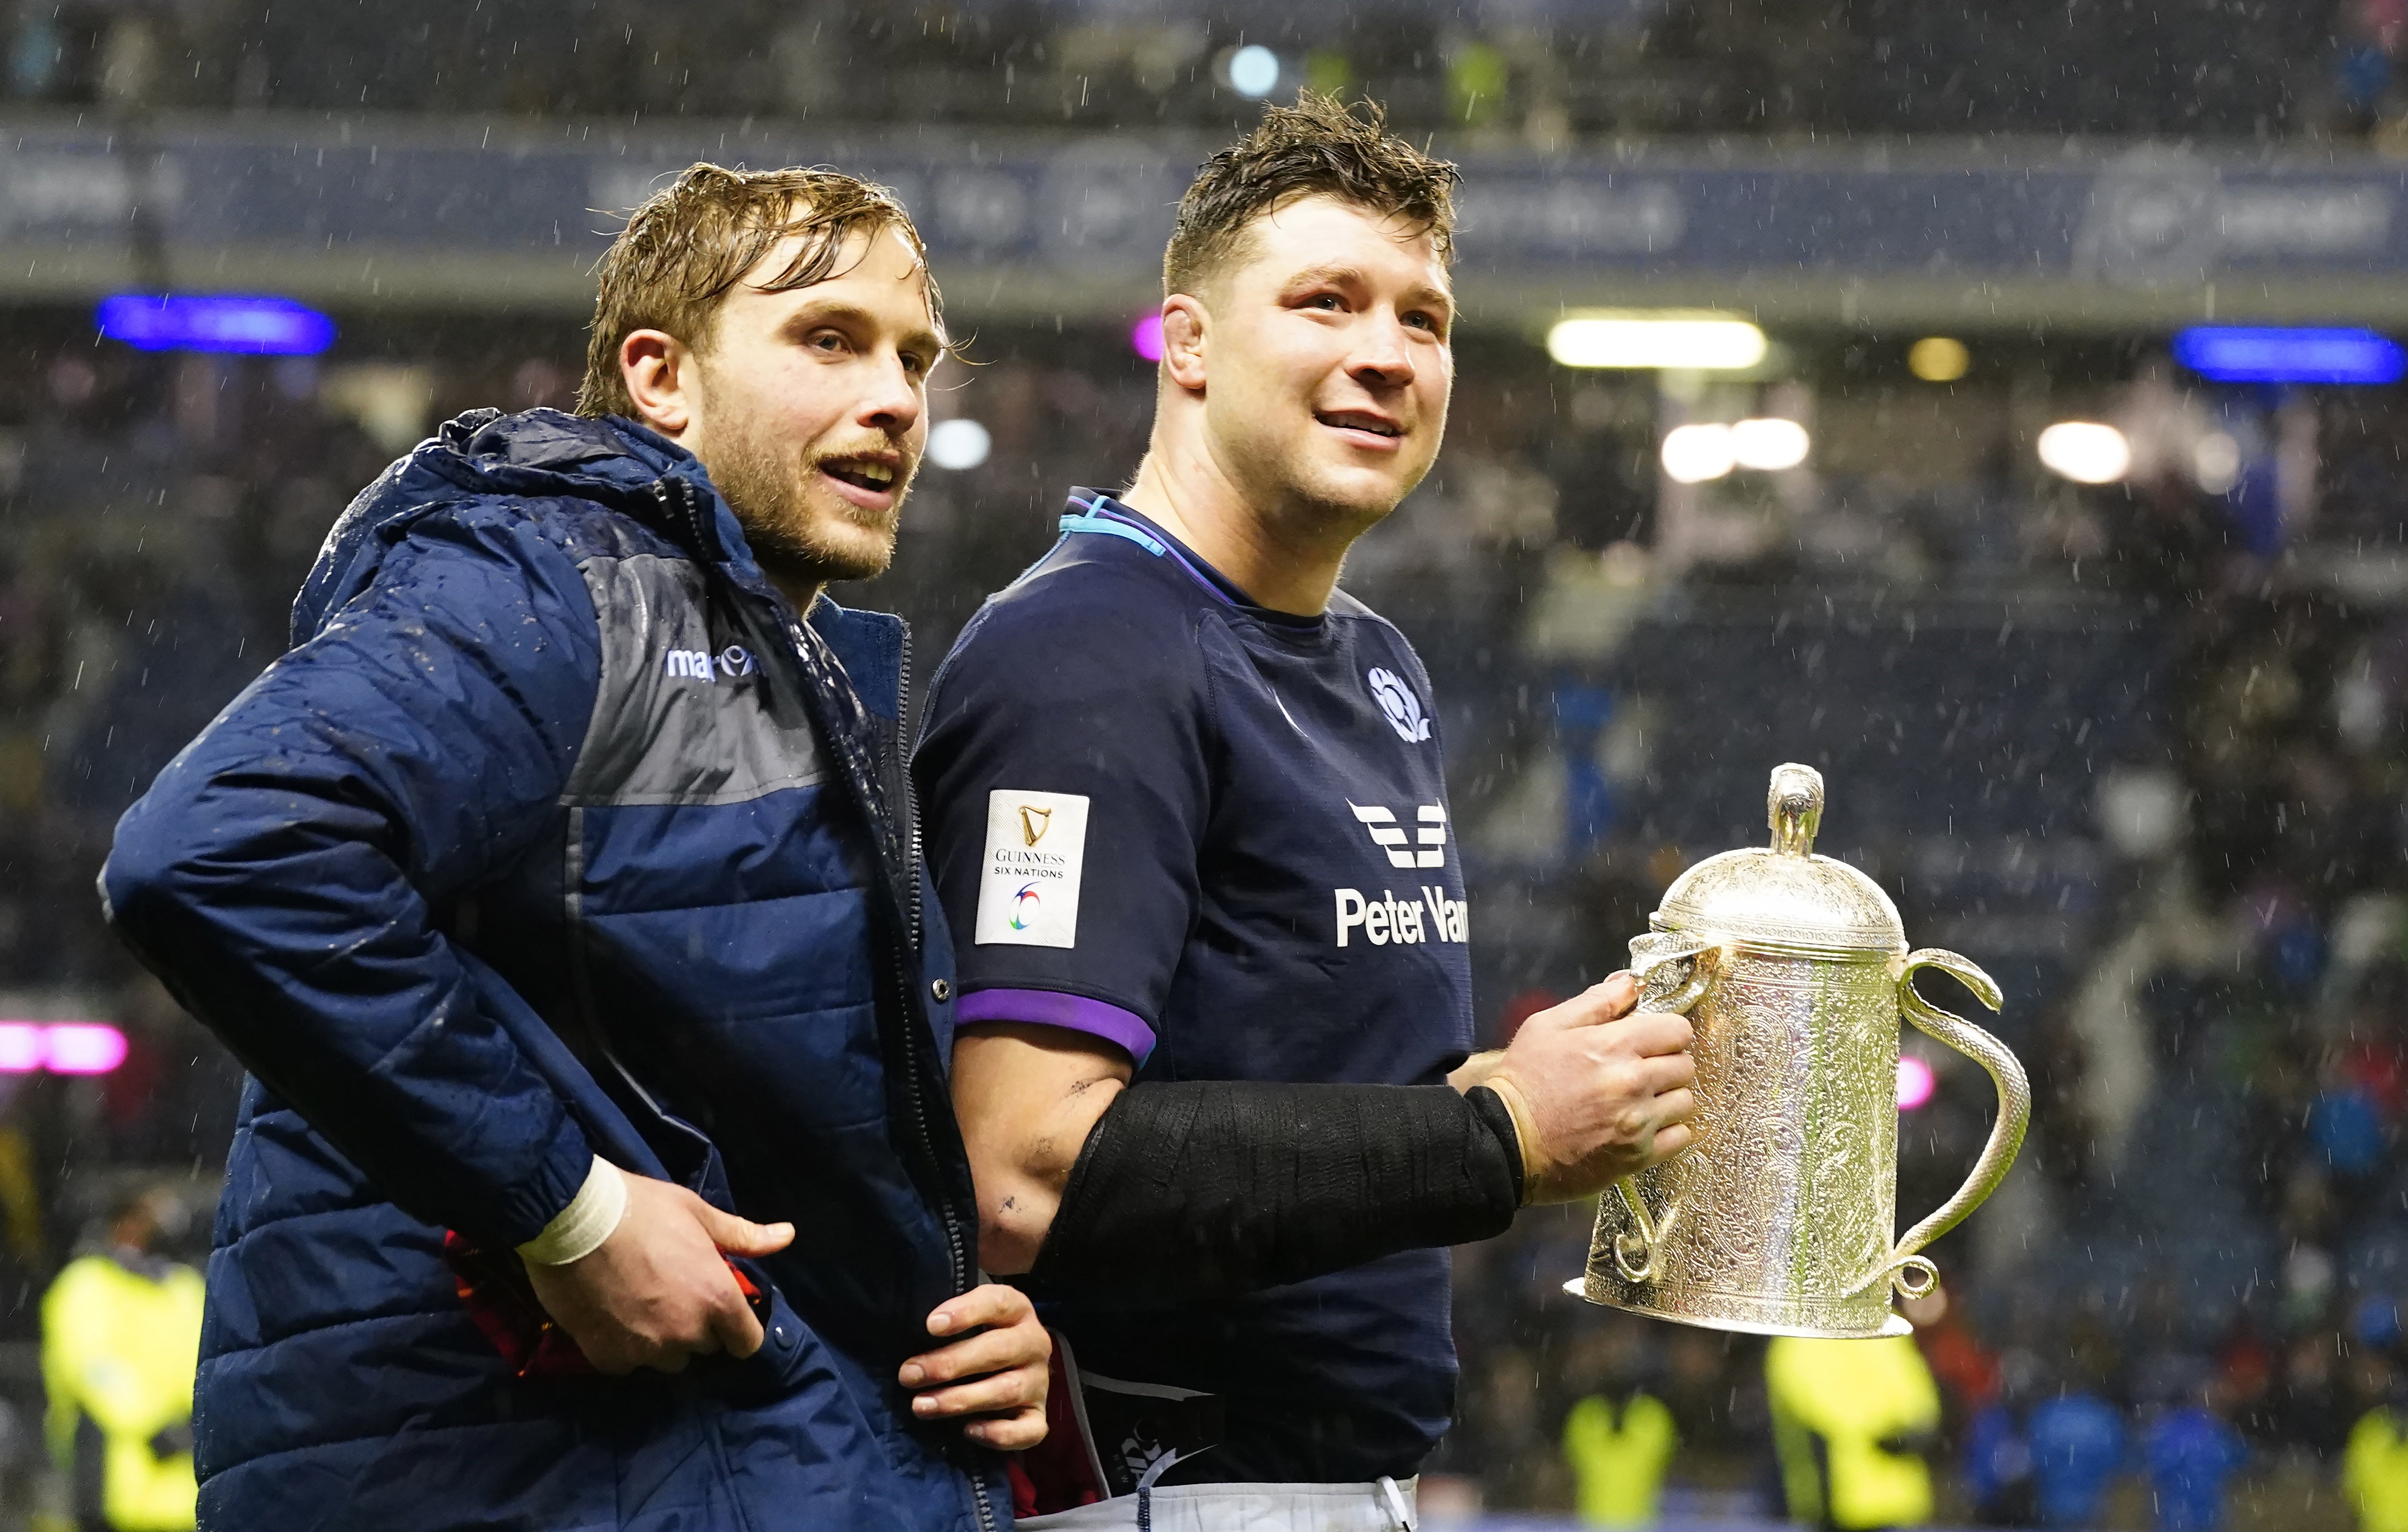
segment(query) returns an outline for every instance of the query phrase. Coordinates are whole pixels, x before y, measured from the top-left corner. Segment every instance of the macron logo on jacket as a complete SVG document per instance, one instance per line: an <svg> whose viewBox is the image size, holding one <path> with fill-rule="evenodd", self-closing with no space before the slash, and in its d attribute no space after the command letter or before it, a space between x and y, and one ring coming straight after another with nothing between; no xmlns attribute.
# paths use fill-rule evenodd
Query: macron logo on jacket
<svg viewBox="0 0 2408 1532"><path fill-rule="evenodd" d="M669 677L715 683L719 673L731 678L752 675L757 667L753 657L743 647L730 645L715 656L706 650L673 649L666 651L664 669Z"/></svg>

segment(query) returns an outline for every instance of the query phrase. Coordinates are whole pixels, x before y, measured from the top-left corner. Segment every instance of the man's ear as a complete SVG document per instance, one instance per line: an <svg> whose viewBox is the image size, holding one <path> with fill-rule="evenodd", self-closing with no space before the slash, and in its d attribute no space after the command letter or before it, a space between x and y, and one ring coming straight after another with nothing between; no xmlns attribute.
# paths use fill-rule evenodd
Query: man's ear
<svg viewBox="0 0 2408 1532"><path fill-rule="evenodd" d="M1162 369L1177 386L1192 392L1200 392L1205 387L1207 313L1202 304L1192 295L1182 294L1168 297L1162 308Z"/></svg>
<svg viewBox="0 0 2408 1532"><path fill-rule="evenodd" d="M619 358L624 382L639 421L672 439L679 439L696 422L692 393L695 376L693 353L681 340L658 329L639 329L630 332L621 343Z"/></svg>

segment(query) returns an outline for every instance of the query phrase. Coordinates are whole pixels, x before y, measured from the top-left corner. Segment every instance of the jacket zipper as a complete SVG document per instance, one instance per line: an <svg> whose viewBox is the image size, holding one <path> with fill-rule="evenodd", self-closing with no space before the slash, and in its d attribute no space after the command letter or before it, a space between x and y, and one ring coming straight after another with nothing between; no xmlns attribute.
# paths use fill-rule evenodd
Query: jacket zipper
<svg viewBox="0 0 2408 1532"><path fill-rule="evenodd" d="M905 818L903 887L899 910L905 921L902 945L893 952L892 980L899 1010L912 1138L924 1160L948 1248L953 1283L958 1293L969 1290L977 1277L953 1202L944 1188L943 1166L928 1121L917 1004L909 958L919 953L923 913L918 873L922 846L907 763L902 760L901 738L910 698L910 633L904 627L898 680L898 703L894 754L900 784L898 798ZM707 523L697 489L681 476L669 475L661 482L678 486L673 494L692 537L709 569L717 570L716 540ZM983 1532L995 1532L996 1525L984 1476L975 1470L968 1474L979 1524ZM799 612L787 637L799 665L804 644ZM883 835L872 824L873 856Z"/></svg>
<svg viewBox="0 0 2408 1532"><path fill-rule="evenodd" d="M895 737L896 797L904 819L906 853L904 870L907 893L907 938L915 952L925 955L922 867L924 853L922 828L916 807L916 791L905 742L910 715L913 633L907 621L902 626ZM953 1263L955 1285L967 1292L977 1277L950 1196L939 1196L940 1210ZM996 1525L984 1475L975 1471L968 1474L980 1527L985 1532L995 1532ZM906 1032L915 1054L919 1046L918 1028L910 1024L910 1009L906 998ZM921 1138L932 1163L937 1156L923 1122ZM909 990L910 981L907 973L897 987ZM922 1099L916 1087L910 1094L915 1105Z"/></svg>
<svg viewBox="0 0 2408 1532"><path fill-rule="evenodd" d="M910 702L912 636L908 623L902 628L892 766L896 790L894 796L904 821L905 938L910 952L924 953L921 866L924 849L909 761L903 746ZM898 953L894 966L913 1089L909 1092L918 1140L934 1171L942 1168L926 1119L926 1102L918 1083L922 1081L920 1027L914 1023L914 1004L918 998L908 966ZM946 1235L956 1289L965 1292L976 1283L976 1272L952 1198L940 1192L938 1198L940 1220ZM974 1469L968 1474L979 1525L984 1532L996 1532L996 1525L984 1474Z"/></svg>
<svg viewBox="0 0 2408 1532"><path fill-rule="evenodd" d="M910 720L911 694L913 633L907 621L902 627L896 727L896 742L898 794L906 827L906 866L910 939L923 956L925 951L921 868L924 854L922 831L916 807L916 789L911 774L910 752L905 744Z"/></svg>
<svg viewBox="0 0 2408 1532"><path fill-rule="evenodd" d="M924 955L921 869L923 844L909 766L901 743L910 698L911 632L907 623L902 631L898 678L896 722L891 764L896 789L894 796L903 819L905 939L910 954ZM933 1169L942 1167L927 1124L927 1105L918 1083L923 1079L920 1027L912 1024L919 997L908 966L899 954L894 964L898 998L904 1009L906 1045L910 1049L914 1088L910 1094L919 1139ZM975 1285L976 1272L952 1198L940 1196L939 1200L952 1259L954 1283L960 1292ZM928 1072L937 1073L931 1059Z"/></svg>

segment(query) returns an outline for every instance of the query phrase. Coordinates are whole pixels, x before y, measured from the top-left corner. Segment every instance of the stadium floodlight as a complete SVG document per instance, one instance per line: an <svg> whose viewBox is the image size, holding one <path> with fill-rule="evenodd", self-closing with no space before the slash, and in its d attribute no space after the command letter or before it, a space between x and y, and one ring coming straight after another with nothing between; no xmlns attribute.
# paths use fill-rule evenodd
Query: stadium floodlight
<svg viewBox="0 0 2408 1532"><path fill-rule="evenodd" d="M41 1070L45 1053L46 1029L41 1024L22 1021L0 1021L0 1073L14 1074L36 1072Z"/></svg>
<svg viewBox="0 0 2408 1532"><path fill-rule="evenodd" d="M1145 314L1135 321L1130 333L1130 343L1136 354L1148 363L1160 363L1164 353L1163 317L1158 311Z"/></svg>
<svg viewBox="0 0 2408 1532"><path fill-rule="evenodd" d="M977 467L987 460L992 447L991 434L980 422L967 418L955 418L938 422L930 429L926 445L926 460L940 470L962 471Z"/></svg>
<svg viewBox="0 0 2408 1532"><path fill-rule="evenodd" d="M2238 441L2227 432L2214 432L2200 438L2192 449L2193 476L2201 491L2211 494L2222 494L2230 492L2239 480L2243 465L2243 454Z"/></svg>
<svg viewBox="0 0 2408 1532"><path fill-rule="evenodd" d="M272 296L213 294L117 294L101 300L96 316L100 335L147 351L176 351L275 355L317 355L332 346L337 329L330 317L290 299Z"/></svg>
<svg viewBox="0 0 2408 1532"><path fill-rule="evenodd" d="M1899 1110L1912 1111L1928 1104L1936 1092L1936 1076L1929 1063L1912 1054L1904 1054L1899 1059L1896 1101Z"/></svg>
<svg viewBox="0 0 2408 1532"><path fill-rule="evenodd" d="M1228 56L1226 69L1229 84L1236 93L1250 99L1261 99L1269 95L1277 87L1282 70L1281 61L1273 50L1259 44L1251 44L1235 49Z"/></svg>
<svg viewBox="0 0 2408 1532"><path fill-rule="evenodd" d="M1555 323L1547 335L1547 350L1552 359L1564 366L1586 368L1740 370L1755 366L1765 357L1769 344L1760 327L1737 316L1708 310L1593 310L1571 313Z"/></svg>
<svg viewBox="0 0 2408 1532"><path fill-rule="evenodd" d="M1666 435L1659 453L1665 473L1676 482L1687 484L1720 479L1730 473L1737 463L1733 430L1724 423L1692 423L1675 427Z"/></svg>
<svg viewBox="0 0 2408 1532"><path fill-rule="evenodd" d="M0 1075L47 1072L64 1075L93 1075L111 1072L123 1063L129 1048L122 1029L108 1023L73 1021L50 1022L0 1020Z"/></svg>
<svg viewBox="0 0 2408 1532"><path fill-rule="evenodd" d="M2050 425L2040 434L2036 445L2039 458L2044 466L2068 480L2084 484L2102 484L2121 480L2130 468L2131 457L2128 442L2120 431L2111 425L2089 422L2067 421Z"/></svg>
<svg viewBox="0 0 2408 1532"><path fill-rule="evenodd" d="M1811 443L1808 431L1797 422L1780 418L1760 418L1739 421L1731 429L1731 444L1737 466L1760 471L1778 471L1797 467L1806 460Z"/></svg>
<svg viewBox="0 0 2408 1532"><path fill-rule="evenodd" d="M2374 385L2394 383L2408 374L2408 351L2388 337L2370 330L2349 328L2200 326L2180 331L2173 342L2173 356L2184 366L2211 380L2233 382L2276 382Z"/></svg>
<svg viewBox="0 0 2408 1532"><path fill-rule="evenodd" d="M1948 336L1933 336L1919 339L1909 350L1907 359L1910 371L1919 379L1931 382L1950 382L1962 379L1970 368L1970 351L1962 341Z"/></svg>
<svg viewBox="0 0 2408 1532"><path fill-rule="evenodd" d="M54 1074L83 1075L113 1072L124 1061L129 1046L122 1030L105 1023L62 1022L50 1024L47 1028L45 1055L48 1069Z"/></svg>

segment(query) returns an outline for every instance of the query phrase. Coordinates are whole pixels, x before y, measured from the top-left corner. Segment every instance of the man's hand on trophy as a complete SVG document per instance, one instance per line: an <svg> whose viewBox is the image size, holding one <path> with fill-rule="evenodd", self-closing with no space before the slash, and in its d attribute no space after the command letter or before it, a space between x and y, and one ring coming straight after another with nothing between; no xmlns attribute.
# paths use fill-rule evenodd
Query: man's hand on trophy
<svg viewBox="0 0 2408 1532"><path fill-rule="evenodd" d="M1481 1079L1457 1081L1463 1089L1478 1083L1496 1092L1512 1113L1522 1144L1526 1205L1567 1201L1596 1195L1620 1178L1684 1152L1694 1139L1687 1124L1696 1111L1691 1024L1681 1014L1633 1012L1641 987L1627 973L1617 973L1570 1000L1530 1017Z"/></svg>

